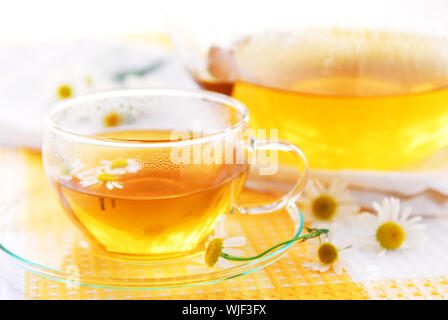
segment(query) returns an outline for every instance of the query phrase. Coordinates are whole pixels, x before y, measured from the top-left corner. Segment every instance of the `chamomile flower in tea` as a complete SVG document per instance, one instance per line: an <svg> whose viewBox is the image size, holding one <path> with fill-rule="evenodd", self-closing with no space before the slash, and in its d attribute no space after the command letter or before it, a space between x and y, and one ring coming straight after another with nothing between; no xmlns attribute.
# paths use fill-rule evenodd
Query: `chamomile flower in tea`
<svg viewBox="0 0 448 320"><path fill-rule="evenodd" d="M92 169L85 172L79 175L80 181L81 186L85 187L93 185L100 185L105 184L107 189L112 190L115 188L121 189L124 187L116 180L118 180L116 175L106 171L100 168L95 168L97 169Z"/></svg>
<svg viewBox="0 0 448 320"><path fill-rule="evenodd" d="M139 117L146 116L141 112L145 113L144 112L143 108L130 105L118 105L107 108L103 108L99 107L91 116L92 119L96 119L95 121L100 125L105 128L113 128L118 127L122 125L134 123Z"/></svg>
<svg viewBox="0 0 448 320"><path fill-rule="evenodd" d="M133 173L137 172L140 168L136 159L126 159L122 158L120 159L116 159L112 161L106 160L104 160L100 161L100 162L105 170L110 173L115 174L121 175L127 173Z"/></svg>

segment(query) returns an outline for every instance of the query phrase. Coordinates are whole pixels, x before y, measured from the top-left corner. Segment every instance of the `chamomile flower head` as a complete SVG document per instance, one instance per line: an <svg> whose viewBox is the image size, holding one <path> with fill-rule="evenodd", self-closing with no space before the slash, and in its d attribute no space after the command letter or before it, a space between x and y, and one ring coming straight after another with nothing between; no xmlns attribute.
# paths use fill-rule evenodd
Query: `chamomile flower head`
<svg viewBox="0 0 448 320"><path fill-rule="evenodd" d="M84 172L78 175L78 179L79 177L81 186L85 187L95 185L100 185L105 184L107 189L112 190L115 188L121 189L124 187L116 180L118 180L115 174L108 172L101 168L96 168Z"/></svg>
<svg viewBox="0 0 448 320"><path fill-rule="evenodd" d="M360 219L363 220L369 231L364 236L360 243L365 247L379 251L379 255L383 255L388 251L394 251L400 249L407 249L423 245L426 239L426 235L424 231L425 225L419 223L422 218L418 216L410 218L411 208L407 206L402 212L400 209L400 201L394 197L383 199L382 205L376 202L372 203L377 214L376 216L369 213L364 213L360 215Z"/></svg>
<svg viewBox="0 0 448 320"><path fill-rule="evenodd" d="M308 261L303 264L303 267L314 271L325 272L331 269L337 274L341 274L347 253L350 253L351 241L347 239L342 241L335 239L334 235L337 228L337 224L332 224L328 233L324 236L309 240L310 242L308 248L307 257Z"/></svg>
<svg viewBox="0 0 448 320"><path fill-rule="evenodd" d="M136 159L130 159L120 158L112 161L107 160L103 160L100 162L103 166L106 172L117 175L121 175L127 173L133 173L137 172L140 168Z"/></svg>
<svg viewBox="0 0 448 320"><path fill-rule="evenodd" d="M61 100L70 98L74 96L74 86L71 84L67 82L63 82L58 85L55 91L55 94L58 99L62 99Z"/></svg>
<svg viewBox="0 0 448 320"><path fill-rule="evenodd" d="M236 247L240 247L245 245L246 241L244 237L230 237L228 238L213 238L207 243L206 250L204 257L205 264L209 267L215 267L223 269L230 268L233 266L233 263L221 257L221 252L235 257L244 256L244 252Z"/></svg>
<svg viewBox="0 0 448 320"><path fill-rule="evenodd" d="M69 79L62 79L58 81L54 81L50 88L48 94L49 96L48 101L53 102L60 101L72 98L86 93L86 89L75 80Z"/></svg>
<svg viewBox="0 0 448 320"><path fill-rule="evenodd" d="M338 180L332 180L328 187L324 186L319 180L312 180L307 183L303 195L298 199L298 203L303 212L305 220L317 223L323 224L342 219L359 212L360 207L355 203L349 191L345 182Z"/></svg>
<svg viewBox="0 0 448 320"><path fill-rule="evenodd" d="M82 66L77 66L70 70L64 70L64 72L55 73L50 76L47 92L48 92L50 102L60 101L89 93L107 90L110 89L110 82L98 72L91 68L87 69Z"/></svg>
<svg viewBox="0 0 448 320"><path fill-rule="evenodd" d="M235 248L245 245L246 241L245 237L227 237L222 227L224 219L222 219L220 223L217 224L214 234L209 239L206 244L206 249L200 258L193 259L193 261L200 264L200 266L196 265L192 266L186 266L189 272L197 273L206 272L204 267L228 269L234 266L231 261L249 261L261 258L275 249L294 242L302 242L319 237L324 234L327 234L329 230L325 229L308 228L308 233L304 234L282 242L278 243L270 248L257 255L248 257L244 255L244 251ZM319 253L325 263L331 266L336 265L336 271L339 271L337 263L339 263L339 253L342 249L337 250L332 252L337 256L332 256L327 247L334 247L334 245L330 246L326 245Z"/></svg>
<svg viewBox="0 0 448 320"><path fill-rule="evenodd" d="M205 245L206 249L204 253L199 258L193 259L193 261L209 268L227 269L234 266L234 264L221 256L221 252L236 257L240 257L244 256L244 252L237 248L245 245L247 240L243 237L228 237L224 229L224 224L226 216L222 216L217 224L216 224L214 232L207 241ZM189 270L196 273L196 266L192 266ZM203 271L203 268L199 268L198 271Z"/></svg>
<svg viewBox="0 0 448 320"><path fill-rule="evenodd" d="M244 256L244 251L235 248L243 246L246 244L246 239L243 237L228 237L224 227L225 226L226 216L222 215L215 227L214 233L209 239L206 243L206 250L203 258L203 262L209 267L215 267L223 269L229 268L233 266L233 263L221 257L221 253L223 253L237 257Z"/></svg>

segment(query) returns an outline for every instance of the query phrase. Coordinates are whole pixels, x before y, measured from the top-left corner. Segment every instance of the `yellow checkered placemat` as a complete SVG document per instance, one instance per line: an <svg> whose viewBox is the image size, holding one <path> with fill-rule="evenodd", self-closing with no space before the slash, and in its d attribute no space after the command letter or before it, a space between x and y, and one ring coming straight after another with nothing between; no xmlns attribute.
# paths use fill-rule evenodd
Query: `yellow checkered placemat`
<svg viewBox="0 0 448 320"><path fill-rule="evenodd" d="M63 283L45 278L29 272L25 272L24 291L24 298L29 299L249 299L401 299L448 299L448 275L410 279L402 279L363 281L354 281L349 273L345 272L341 275L337 275L331 272L322 273L305 270L302 265L305 260L306 243L293 246L288 253L274 263L258 271L236 278L212 284L190 287L156 290L124 290L93 288L89 287L69 288ZM39 152L6 149L0 152L0 161L4 172L8 170L10 178L20 176L24 179L24 183L15 183L16 189L25 189L31 186L35 188L49 188L42 166L41 156ZM243 225L243 228L257 228L257 221L249 225ZM63 246L64 241L54 241L55 246ZM46 234L41 236L51 238L51 227ZM275 237L276 233L274 229L271 235L266 233L265 237ZM34 220L30 216L30 224ZM73 257L78 260L83 257ZM48 204L43 204L43 208Z"/></svg>
<svg viewBox="0 0 448 320"><path fill-rule="evenodd" d="M40 299L127 299L138 298L177 299L181 298L196 299L307 299L313 298L332 299L358 299L365 298L362 288L355 283L350 281L350 277L346 274L338 276L331 273L318 274L306 270L300 267L304 260L305 246L293 246L291 251L283 258L265 269L237 278L213 284L193 287L158 290L119 290L82 287L78 289L70 289L64 284L27 272L25 284L25 298ZM35 152L23 152L24 159L25 187L43 190L42 192L51 192L44 173L40 154ZM248 219L251 221L241 224L243 235L258 234L254 230L260 229L262 223L268 226L270 232L257 239L250 239L255 242L260 241L260 246L264 243L267 237L277 237L285 226L265 219ZM61 251L68 237L63 239L52 236L52 231L56 226L50 225L43 228L47 233L40 236L51 241L53 250ZM52 214L60 214L62 209L47 202L37 205L39 215ZM89 265L89 261L83 260L83 252L74 251L71 260L86 264L85 269L90 267L94 270L94 264ZM35 252L48 249L34 246L32 240L28 242L28 250L32 250L36 255L43 255L47 252ZM28 217L30 228L36 219L31 213ZM34 203L33 213L36 214L36 203ZM43 221L41 215L39 221ZM325 289L321 286L325 283Z"/></svg>

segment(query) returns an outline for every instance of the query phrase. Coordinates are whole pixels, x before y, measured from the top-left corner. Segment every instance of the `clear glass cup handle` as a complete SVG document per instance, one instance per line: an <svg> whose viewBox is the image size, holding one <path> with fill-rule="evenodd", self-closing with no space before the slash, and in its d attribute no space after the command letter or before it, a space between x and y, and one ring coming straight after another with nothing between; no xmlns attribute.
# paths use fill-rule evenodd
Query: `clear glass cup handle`
<svg viewBox="0 0 448 320"><path fill-rule="evenodd" d="M292 152L300 163L298 169L300 173L299 177L293 188L285 195L277 201L262 206L250 205L237 205L237 211L243 214L259 214L273 212L289 206L289 204L295 202L300 195L304 188L308 177L308 167L307 160L304 154L297 146L286 140L277 139L275 140L262 140L252 139L250 147L251 151L264 150L274 150Z"/></svg>

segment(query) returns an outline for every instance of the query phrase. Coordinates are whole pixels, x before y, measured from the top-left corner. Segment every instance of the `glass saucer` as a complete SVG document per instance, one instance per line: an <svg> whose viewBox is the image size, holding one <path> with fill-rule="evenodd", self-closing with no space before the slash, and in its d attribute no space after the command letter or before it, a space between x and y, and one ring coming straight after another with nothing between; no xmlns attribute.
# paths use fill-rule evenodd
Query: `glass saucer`
<svg viewBox="0 0 448 320"><path fill-rule="evenodd" d="M243 262L235 262L233 267L226 269L209 268L192 257L178 261L172 261L164 263L157 263L121 260L94 251L85 238L68 219L56 200L52 191L49 187L25 194L0 205L0 250L27 270L47 278L71 284L103 288L126 289L159 289L207 284L240 276L260 269L279 259L293 244L283 245L265 256L255 260ZM303 228L303 217L297 206L290 209L266 214L255 215L229 214L225 220L225 228L228 236L243 236L248 241L244 247L238 248L245 252L245 256L253 256L281 242L292 238L300 234ZM264 190L257 185L257 189L246 187L240 197L243 202L268 202L277 197L272 190ZM206 249L200 247L200 252L198 256Z"/></svg>

